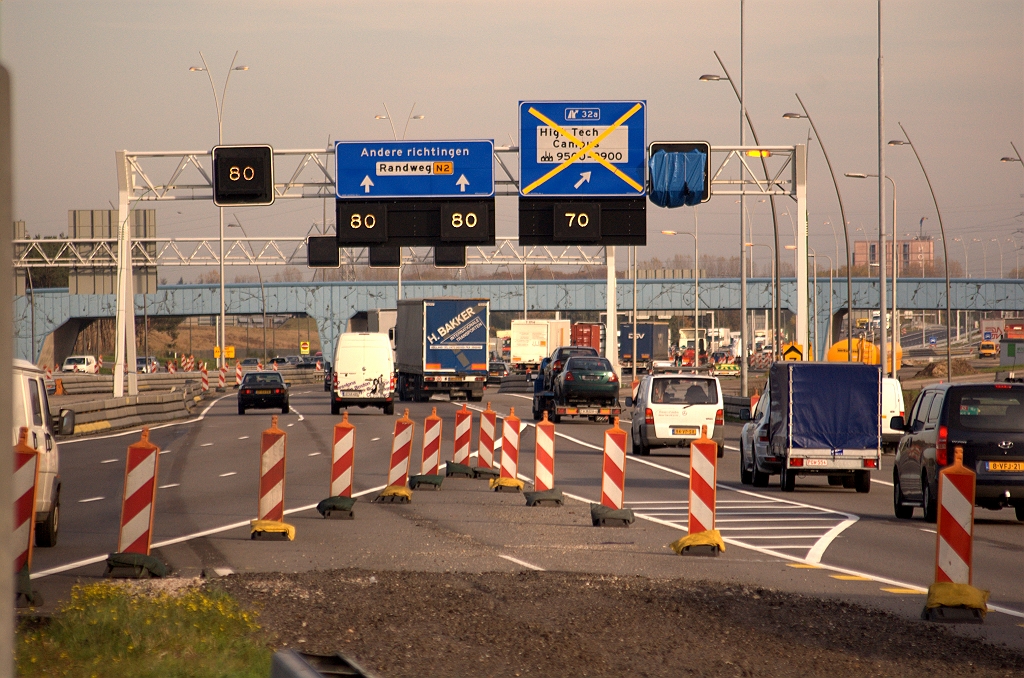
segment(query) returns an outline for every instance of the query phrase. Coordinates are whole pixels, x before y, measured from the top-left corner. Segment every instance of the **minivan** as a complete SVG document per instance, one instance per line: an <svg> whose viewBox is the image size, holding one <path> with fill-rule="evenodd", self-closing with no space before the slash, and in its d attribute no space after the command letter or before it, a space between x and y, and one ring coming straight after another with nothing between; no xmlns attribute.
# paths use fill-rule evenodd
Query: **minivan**
<svg viewBox="0 0 1024 678"><path fill-rule="evenodd" d="M903 431L892 429L890 425L892 418L897 416L905 417L905 407L902 386L899 380L894 378L883 378L882 383L881 418L883 451L896 452L900 441L903 435Z"/></svg>
<svg viewBox="0 0 1024 678"><path fill-rule="evenodd" d="M12 446L17 444L21 427L28 428L28 444L37 450L39 463L35 513L35 545L43 547L56 546L59 527L59 515L61 480L59 474L59 449L55 437L57 432L50 413L43 371L31 363L23 360L14 360L12 372ZM71 435L74 430L74 412L62 409L58 423L60 435Z"/></svg>
<svg viewBox="0 0 1024 678"><path fill-rule="evenodd" d="M707 426L707 436L717 442L719 458L723 456L725 447L724 432L724 401L719 380L715 377L692 374L661 374L644 376L638 388L636 398L627 398L627 407L634 407L631 425L631 438L633 454L648 456L652 448L665 447L688 447L693 440L701 437L702 427Z"/></svg>
<svg viewBox="0 0 1024 678"><path fill-rule="evenodd" d="M954 462L955 448L963 448L963 465L976 474L975 505L992 510L1013 506L1018 521L1024 521L1024 384L996 383L952 384L946 383L927 387L921 391L908 418L892 417L891 427L904 432L896 456L893 481L894 515L902 519L911 518L915 507L922 507L926 522L935 522L938 514L938 475L940 470Z"/></svg>
<svg viewBox="0 0 1024 678"><path fill-rule="evenodd" d="M363 408L369 406L380 407L386 415L394 414L394 395L395 383L392 347L387 334L366 332L362 333L343 333L338 339L333 366L331 405L332 414L339 414L340 410L354 405Z"/></svg>
<svg viewBox="0 0 1024 678"><path fill-rule="evenodd" d="M74 355L66 358L63 363L61 368L61 372L74 372L95 374L99 373L99 366L95 357L90 355Z"/></svg>

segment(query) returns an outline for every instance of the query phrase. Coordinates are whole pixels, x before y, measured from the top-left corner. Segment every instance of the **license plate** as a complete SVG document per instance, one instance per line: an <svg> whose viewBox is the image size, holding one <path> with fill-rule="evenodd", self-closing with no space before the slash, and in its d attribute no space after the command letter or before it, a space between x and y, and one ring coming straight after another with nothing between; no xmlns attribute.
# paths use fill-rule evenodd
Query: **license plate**
<svg viewBox="0 0 1024 678"><path fill-rule="evenodd" d="M361 393L360 391L343 391L342 394L343 397L358 397L362 394Z"/></svg>
<svg viewBox="0 0 1024 678"><path fill-rule="evenodd" d="M671 431L673 435L697 435L697 431L696 428L672 427Z"/></svg>
<svg viewBox="0 0 1024 678"><path fill-rule="evenodd" d="M596 381L600 379L600 377L595 375L582 375L582 380L587 381Z"/></svg>
<svg viewBox="0 0 1024 678"><path fill-rule="evenodd" d="M271 390L265 389L263 390L257 390L256 393L258 395L268 395L272 393Z"/></svg>
<svg viewBox="0 0 1024 678"><path fill-rule="evenodd" d="M453 391L450 393L450 397L462 397L466 395L465 392L459 391Z"/></svg>
<svg viewBox="0 0 1024 678"><path fill-rule="evenodd" d="M987 471L1010 472L1024 472L1024 462L1011 462L991 461L986 463Z"/></svg>
<svg viewBox="0 0 1024 678"><path fill-rule="evenodd" d="M599 408L578 408L578 414L583 415L592 415L599 414Z"/></svg>
<svg viewBox="0 0 1024 678"><path fill-rule="evenodd" d="M815 459L811 458L805 460L805 466L818 467L824 467L828 465L828 460L824 459Z"/></svg>

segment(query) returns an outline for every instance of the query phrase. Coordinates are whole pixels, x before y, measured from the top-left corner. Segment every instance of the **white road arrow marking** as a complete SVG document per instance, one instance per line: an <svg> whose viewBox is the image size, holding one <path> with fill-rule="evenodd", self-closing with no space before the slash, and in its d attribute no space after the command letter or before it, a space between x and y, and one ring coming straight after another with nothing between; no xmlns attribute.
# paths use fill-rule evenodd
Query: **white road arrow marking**
<svg viewBox="0 0 1024 678"><path fill-rule="evenodd" d="M456 183L460 188L460 192L465 192L466 186L470 184L463 173L459 178Z"/></svg>
<svg viewBox="0 0 1024 678"><path fill-rule="evenodd" d="M362 187L365 189L365 193L370 193L370 186L374 186L374 182L370 179L368 175L366 175L360 185Z"/></svg>
<svg viewBox="0 0 1024 678"><path fill-rule="evenodd" d="M583 172L582 171L580 180L577 181L573 187L578 190L583 183L589 183L591 178L591 171Z"/></svg>

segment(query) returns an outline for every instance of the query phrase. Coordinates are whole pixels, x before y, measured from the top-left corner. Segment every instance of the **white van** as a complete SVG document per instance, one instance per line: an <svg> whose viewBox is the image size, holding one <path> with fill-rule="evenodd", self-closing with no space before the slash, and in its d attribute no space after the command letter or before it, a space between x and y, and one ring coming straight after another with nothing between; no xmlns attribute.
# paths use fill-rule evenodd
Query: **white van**
<svg viewBox="0 0 1024 678"><path fill-rule="evenodd" d="M59 474L59 450L55 438L54 423L50 415L43 371L25 360L14 360L12 374L12 446L17 444L21 427L28 427L28 444L39 452L39 467L37 497L35 511L35 545L49 548L56 544L59 525L59 512L61 481ZM63 409L60 418L60 433L66 436L74 432L74 413Z"/></svg>
<svg viewBox="0 0 1024 678"><path fill-rule="evenodd" d="M892 417L905 417L905 406L901 382L894 378L884 378L882 385L882 408L881 417L883 451L890 451L895 454L904 432L895 430L890 427Z"/></svg>
<svg viewBox="0 0 1024 678"><path fill-rule="evenodd" d="M90 355L74 355L66 358L61 367L61 372L73 372L95 374L99 374L99 366L95 357Z"/></svg>
<svg viewBox="0 0 1024 678"><path fill-rule="evenodd" d="M354 405L361 407L371 406L380 407L384 413L390 415L394 413L395 370L391 341L386 333L344 333L339 337L334 359L331 404L332 414L339 414L340 410Z"/></svg>

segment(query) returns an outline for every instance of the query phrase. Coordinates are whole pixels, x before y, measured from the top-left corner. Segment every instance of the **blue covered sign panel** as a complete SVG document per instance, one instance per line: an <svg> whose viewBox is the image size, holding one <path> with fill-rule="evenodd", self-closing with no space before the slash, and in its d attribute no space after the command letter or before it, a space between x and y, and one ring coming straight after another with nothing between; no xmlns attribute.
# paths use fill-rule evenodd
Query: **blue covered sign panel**
<svg viewBox="0 0 1024 678"><path fill-rule="evenodd" d="M651 144L649 151L649 167L650 199L656 206L673 208L683 206L692 206L708 200L710 196L710 178L708 170L710 146L707 142L656 142Z"/></svg>
<svg viewBox="0 0 1024 678"><path fill-rule="evenodd" d="M531 102L522 101L520 105L520 195L524 197L643 197L646 193L645 169L646 161L646 101L557 102L553 101Z"/></svg>
<svg viewBox="0 0 1024 678"><path fill-rule="evenodd" d="M335 142L336 170L336 194L338 199L440 198L469 198L490 197L494 195L493 160L493 140L478 140L474 141L423 141Z"/></svg>

